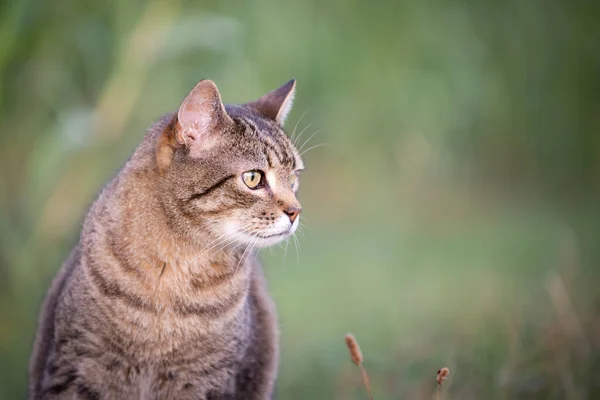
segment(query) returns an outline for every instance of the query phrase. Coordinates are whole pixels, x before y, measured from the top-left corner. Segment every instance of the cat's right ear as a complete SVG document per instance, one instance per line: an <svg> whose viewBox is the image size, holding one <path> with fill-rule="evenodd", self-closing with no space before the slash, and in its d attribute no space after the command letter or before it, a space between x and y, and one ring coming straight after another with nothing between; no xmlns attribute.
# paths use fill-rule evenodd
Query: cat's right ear
<svg viewBox="0 0 600 400"><path fill-rule="evenodd" d="M296 80L292 79L280 87L264 95L257 100L256 100L246 104L257 110L266 117L277 122L278 124L283 125L291 109L295 94Z"/></svg>
<svg viewBox="0 0 600 400"><path fill-rule="evenodd" d="M210 80L201 80L186 97L180 106L173 125L168 129L164 131L157 148L157 160L159 169L161 173L169 167L175 150L180 147L186 147L192 157L198 154L201 150L209 147L216 140L217 134L225 130L234 123L227 113L221 99L220 94L214 82Z"/></svg>

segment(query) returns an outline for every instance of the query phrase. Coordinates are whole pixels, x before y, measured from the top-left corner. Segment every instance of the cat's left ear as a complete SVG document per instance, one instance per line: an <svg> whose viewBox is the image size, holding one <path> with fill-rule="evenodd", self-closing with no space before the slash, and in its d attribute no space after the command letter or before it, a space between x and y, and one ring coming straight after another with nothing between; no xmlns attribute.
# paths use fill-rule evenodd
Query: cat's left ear
<svg viewBox="0 0 600 400"><path fill-rule="evenodd" d="M278 124L283 125L291 109L295 94L296 80L292 79L280 87L266 94L255 101L246 104L260 112L264 116L277 122Z"/></svg>
<svg viewBox="0 0 600 400"><path fill-rule="evenodd" d="M156 151L157 163L160 173L164 172L171 163L175 150L184 146L189 150L189 154L194 157L203 150L208 148L218 141L219 135L230 128L234 123L226 111L215 83L210 80L202 80L195 86L183 101L173 121L173 125L164 130L158 142Z"/></svg>
<svg viewBox="0 0 600 400"><path fill-rule="evenodd" d="M234 123L228 115L222 102L220 94L214 82L210 80L202 80L196 85L183 101L177 113L177 139L179 143L188 146L196 146L195 143L200 142L208 136L221 131L227 126Z"/></svg>

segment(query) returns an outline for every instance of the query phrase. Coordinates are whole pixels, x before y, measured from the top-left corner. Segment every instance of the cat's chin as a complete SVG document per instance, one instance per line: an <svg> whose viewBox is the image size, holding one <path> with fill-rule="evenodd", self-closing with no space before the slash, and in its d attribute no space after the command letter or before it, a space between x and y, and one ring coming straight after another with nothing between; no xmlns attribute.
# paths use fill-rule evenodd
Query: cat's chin
<svg viewBox="0 0 600 400"><path fill-rule="evenodd" d="M272 246L279 243L288 238L294 233L295 229L290 228L288 231L278 234L271 235L267 236L257 236L251 241L256 243L254 247L263 248Z"/></svg>

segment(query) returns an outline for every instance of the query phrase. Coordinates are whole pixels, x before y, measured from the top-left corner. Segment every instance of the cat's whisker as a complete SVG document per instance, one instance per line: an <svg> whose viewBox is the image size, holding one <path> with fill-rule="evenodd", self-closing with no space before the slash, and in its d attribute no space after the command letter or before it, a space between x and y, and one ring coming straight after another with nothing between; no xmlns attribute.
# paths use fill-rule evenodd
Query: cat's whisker
<svg viewBox="0 0 600 400"><path fill-rule="evenodd" d="M307 128L308 129L311 125L312 124L308 124L308 126L307 126L300 131L294 138L293 143L296 148L298 143L300 139Z"/></svg>
<svg viewBox="0 0 600 400"><path fill-rule="evenodd" d="M290 136L291 141L294 142L294 138L296 133L296 130L299 124L307 113L308 112L308 108L301 116L297 122L296 123L294 127Z"/></svg>
<svg viewBox="0 0 600 400"><path fill-rule="evenodd" d="M301 244L300 240L297 235L293 235L296 236L296 237L298 241L298 245L301 252L302 248L301 250Z"/></svg>
<svg viewBox="0 0 600 400"><path fill-rule="evenodd" d="M222 250L229 245L233 243L238 239L242 238L244 235L244 233L240 233L234 237L230 238L232 239L228 241L226 241L213 253L215 254ZM245 233L250 233L250 231L249 231ZM236 269L237 271L237 266Z"/></svg>
<svg viewBox="0 0 600 400"><path fill-rule="evenodd" d="M312 228L307 224L301 221L306 221L307 218L305 216L299 223L300 227L302 227L308 229L312 231L314 229Z"/></svg>
<svg viewBox="0 0 600 400"><path fill-rule="evenodd" d="M242 262L246 262L244 260L246 253L250 247L254 247L253 246L258 240L258 238L255 238L254 240L247 245L236 267L235 272L237 272ZM251 249L250 252L252 251ZM250 254L249 252L248 254Z"/></svg>
<svg viewBox="0 0 600 400"><path fill-rule="evenodd" d="M233 218L229 217L224 217L226 218L211 219L206 221L207 224L215 224L223 222L231 221L235 220Z"/></svg>
<svg viewBox="0 0 600 400"><path fill-rule="evenodd" d="M237 237L225 237L227 238L223 238L217 243L216 243L209 248L207 248L197 255L194 260L196 260L201 257L205 254L212 250L216 248L216 249L212 254L216 254L223 249L234 242L236 238Z"/></svg>
<svg viewBox="0 0 600 400"><path fill-rule="evenodd" d="M224 222L235 222L235 217L222 217L224 218L220 218L207 220L207 223L212 224L216 224Z"/></svg>
<svg viewBox="0 0 600 400"><path fill-rule="evenodd" d="M224 241L231 240L237 240L243 238L245 235L252 234L252 229L250 228L246 228L248 229L242 229L238 231L231 233L226 233L220 236L220 240L219 238L220 243L217 243L213 242L213 244L212 248L214 248ZM206 249L209 250L211 249Z"/></svg>
<svg viewBox="0 0 600 400"><path fill-rule="evenodd" d="M299 242L297 238L296 237L295 232L292 236L293 239L295 244L297 257L297 265L300 265L299 256L300 251L299 248Z"/></svg>
<svg viewBox="0 0 600 400"><path fill-rule="evenodd" d="M218 253L220 251L224 248L233 243L237 240L242 238L246 235L254 233L251 231L253 231L252 227L248 226L249 227L242 227L239 231L232 234L229 238L230 240L221 241L222 246L215 251L214 254Z"/></svg>
<svg viewBox="0 0 600 400"><path fill-rule="evenodd" d="M313 125L311 124L309 124L300 132L295 140L295 142L293 143L296 148L300 139L305 131Z"/></svg>
<svg viewBox="0 0 600 400"><path fill-rule="evenodd" d="M302 144L298 150L298 152L301 152L304 147L308 144L313 137L319 133L320 133L320 131L319 129L314 132L314 133L310 135L306 141Z"/></svg>
<svg viewBox="0 0 600 400"><path fill-rule="evenodd" d="M284 252L284 264L287 263L287 254L288 248L290 241L290 237L287 237L285 241Z"/></svg>
<svg viewBox="0 0 600 400"><path fill-rule="evenodd" d="M195 259L199 258L201 256L207 252L223 243L231 242L232 243L237 239L241 237L245 234L250 233L251 229L252 228L248 227L240 230L232 235L227 233L225 233L220 235L198 255Z"/></svg>
<svg viewBox="0 0 600 400"><path fill-rule="evenodd" d="M224 240L228 239L229 235L225 233L219 235L216 239L212 241L207 245L204 248L196 257L197 258L201 256L215 246L219 244L223 240Z"/></svg>
<svg viewBox="0 0 600 400"><path fill-rule="evenodd" d="M302 156L307 153L307 152L311 150L319 147L331 145L328 143L323 143L319 144L312 146L305 150L299 155Z"/></svg>
<svg viewBox="0 0 600 400"><path fill-rule="evenodd" d="M243 237L243 233L237 233L221 241L213 247L214 250L212 254L214 255L218 253L224 249L228 246L231 245Z"/></svg>
<svg viewBox="0 0 600 400"><path fill-rule="evenodd" d="M305 236L305 234L303 230L303 226L301 224L300 226L299 224L298 229L297 231L300 235Z"/></svg>

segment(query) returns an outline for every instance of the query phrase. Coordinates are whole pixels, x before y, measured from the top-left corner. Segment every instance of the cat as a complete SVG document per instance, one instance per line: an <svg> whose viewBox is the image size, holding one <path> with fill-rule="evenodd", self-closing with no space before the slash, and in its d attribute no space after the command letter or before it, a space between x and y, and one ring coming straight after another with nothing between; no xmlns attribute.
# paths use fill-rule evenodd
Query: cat
<svg viewBox="0 0 600 400"><path fill-rule="evenodd" d="M268 294L255 249L276 244L294 233L298 225L301 206L296 196L303 160L282 127L292 105L296 84L294 79L254 101L241 105L224 105L215 83L203 79L191 90L176 112L165 116L148 129L144 138L119 173L104 187L85 218L80 239L50 287L41 312L29 370L29 399L271 399L278 368L278 324L274 305Z"/></svg>

